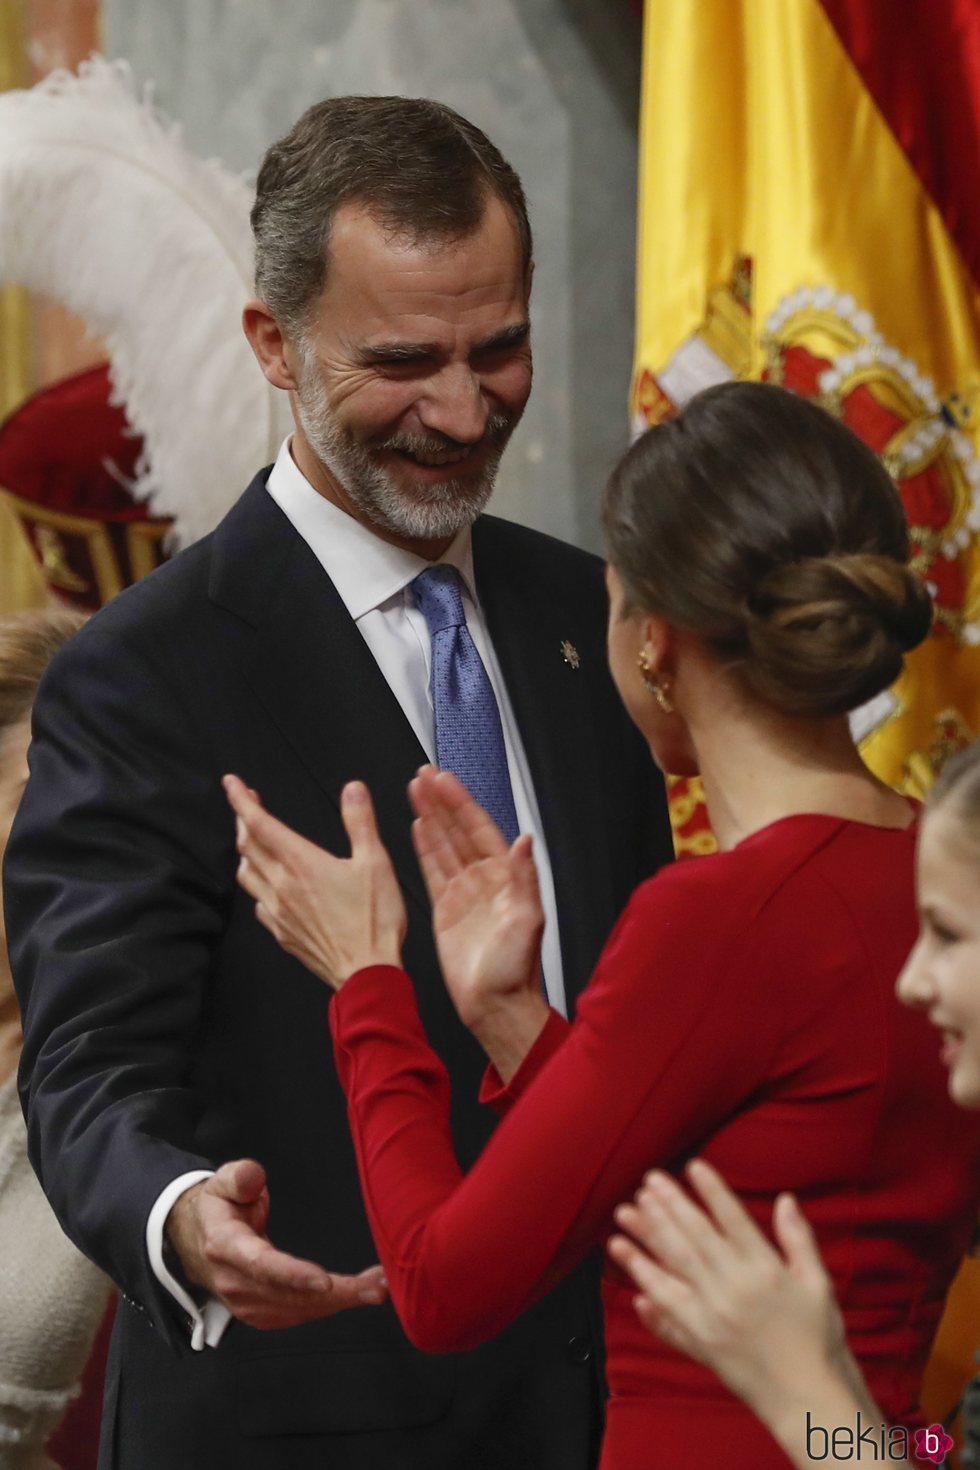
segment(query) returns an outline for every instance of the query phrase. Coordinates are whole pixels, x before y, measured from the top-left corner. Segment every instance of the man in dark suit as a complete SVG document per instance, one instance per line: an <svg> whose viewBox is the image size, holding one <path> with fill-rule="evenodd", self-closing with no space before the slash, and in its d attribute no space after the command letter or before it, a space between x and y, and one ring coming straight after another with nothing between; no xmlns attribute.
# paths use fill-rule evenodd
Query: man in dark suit
<svg viewBox="0 0 980 1470"><path fill-rule="evenodd" d="M9 848L6 887L13 962L26 1023L22 1084L35 1167L66 1230L124 1291L109 1363L102 1470L445 1470L458 1466L585 1470L594 1457L601 1411L597 1304L590 1270L578 1271L496 1341L475 1353L432 1359L410 1348L382 1294L327 1038L325 990L273 944L235 884L234 828L219 783L224 771L240 772L286 822L335 852L343 847L338 795L348 778L366 779L410 905L406 953L428 1033L454 1073L454 1141L464 1164L478 1153L491 1128L476 1099L483 1058L456 1018L437 971L423 886L410 845L406 781L436 749L429 629L413 582L431 563L445 564L495 706L518 825L536 833L548 924L543 978L553 1003L570 1008L628 891L670 853L662 786L615 696L604 662L602 567L594 557L481 513L530 388L530 234L519 180L485 136L448 108L408 99L338 98L310 110L264 161L254 211L258 297L245 308L244 325L265 377L291 395L297 430L213 534L109 605L58 658L37 699L31 779Z"/></svg>

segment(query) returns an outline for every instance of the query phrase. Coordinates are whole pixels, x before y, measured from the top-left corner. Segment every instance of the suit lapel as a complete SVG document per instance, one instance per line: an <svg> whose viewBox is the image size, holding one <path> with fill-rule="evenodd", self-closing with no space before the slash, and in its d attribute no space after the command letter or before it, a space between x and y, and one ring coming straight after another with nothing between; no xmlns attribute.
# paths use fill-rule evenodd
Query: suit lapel
<svg viewBox="0 0 980 1470"><path fill-rule="evenodd" d="M427 757L337 591L315 556L264 490L264 476L254 483L218 532L210 595L254 624L255 633L245 672L254 692L294 752L339 811L340 789L350 779L365 780L372 791L382 836L406 890L427 916L428 906L410 835L411 814L405 790L410 777Z"/></svg>
<svg viewBox="0 0 980 1470"><path fill-rule="evenodd" d="M591 709L598 678L605 682L605 654L596 596L584 596L579 607L571 607L567 598L557 605L542 580L542 572L498 543L498 524L487 518L474 526L474 566L480 599L519 727L536 794L556 888L566 995L571 1003L583 987L615 913L615 896L608 850L608 826L602 804L603 780Z"/></svg>

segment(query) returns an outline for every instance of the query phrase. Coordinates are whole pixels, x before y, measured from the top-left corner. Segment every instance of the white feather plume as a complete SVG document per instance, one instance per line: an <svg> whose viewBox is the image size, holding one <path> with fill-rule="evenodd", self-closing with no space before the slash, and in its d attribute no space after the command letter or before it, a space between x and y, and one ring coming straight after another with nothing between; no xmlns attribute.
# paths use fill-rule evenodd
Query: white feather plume
<svg viewBox="0 0 980 1470"><path fill-rule="evenodd" d="M241 332L240 311L251 290L253 258L249 222L250 194L243 181L217 162L198 159L183 144L178 127L162 118L136 91L127 65L93 56L77 73L55 72L34 88L0 94L0 276L57 299L79 314L107 346L116 395L145 443L145 462L133 492L157 514L175 517L177 542L187 544L210 530L259 468L273 458L289 423L286 396L266 383Z"/></svg>

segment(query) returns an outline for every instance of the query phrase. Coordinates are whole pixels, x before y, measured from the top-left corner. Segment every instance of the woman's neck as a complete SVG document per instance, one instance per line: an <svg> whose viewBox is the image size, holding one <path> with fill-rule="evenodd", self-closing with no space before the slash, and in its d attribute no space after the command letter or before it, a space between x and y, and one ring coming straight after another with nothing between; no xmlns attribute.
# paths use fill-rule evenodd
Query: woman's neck
<svg viewBox="0 0 980 1470"><path fill-rule="evenodd" d="M756 705L727 709L724 718L706 720L702 729L691 728L711 823L720 847L725 850L783 817L806 813L823 813L883 827L905 827L912 820L908 802L871 774L854 745L846 717L817 721L793 720Z"/></svg>

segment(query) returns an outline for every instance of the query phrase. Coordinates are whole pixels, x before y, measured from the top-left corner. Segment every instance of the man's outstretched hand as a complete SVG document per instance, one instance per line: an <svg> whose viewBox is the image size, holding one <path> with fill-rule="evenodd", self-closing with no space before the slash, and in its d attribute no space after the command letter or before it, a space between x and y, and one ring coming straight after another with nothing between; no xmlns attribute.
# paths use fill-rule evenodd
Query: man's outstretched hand
<svg viewBox="0 0 980 1470"><path fill-rule="evenodd" d="M223 1302L235 1318L257 1329L280 1329L332 1315L351 1307L381 1304L387 1297L386 1283L379 1265L352 1276L330 1273L318 1265L276 1250L265 1233L270 1204L264 1168L252 1159L225 1163L212 1177L190 1187L175 1203L166 1221L166 1238L178 1257L187 1279Z"/></svg>

